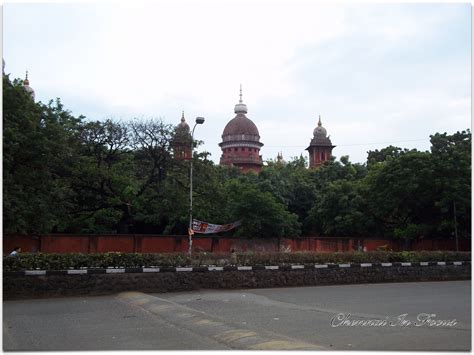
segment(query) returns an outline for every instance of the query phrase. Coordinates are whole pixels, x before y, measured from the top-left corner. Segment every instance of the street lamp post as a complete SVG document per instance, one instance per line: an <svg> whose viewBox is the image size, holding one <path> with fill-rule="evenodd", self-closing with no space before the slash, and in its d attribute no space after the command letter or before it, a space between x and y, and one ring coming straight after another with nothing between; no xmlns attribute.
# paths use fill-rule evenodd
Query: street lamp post
<svg viewBox="0 0 474 355"><path fill-rule="evenodd" d="M189 199L190 203L189 214L189 228L188 232L189 240L189 254L191 257L192 251L192 222L193 218L192 218L193 196L193 161L194 139L194 131L197 125L199 124L203 124L205 120L203 117L197 117L195 122L196 122L193 128L191 138L192 136L191 143L191 148L190 171L190 186Z"/></svg>

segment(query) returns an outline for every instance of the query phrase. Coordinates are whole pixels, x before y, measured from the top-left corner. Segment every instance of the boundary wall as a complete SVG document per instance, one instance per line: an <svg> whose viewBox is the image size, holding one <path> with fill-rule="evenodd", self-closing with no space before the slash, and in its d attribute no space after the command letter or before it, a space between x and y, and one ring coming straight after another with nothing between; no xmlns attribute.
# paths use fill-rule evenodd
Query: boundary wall
<svg viewBox="0 0 474 355"><path fill-rule="evenodd" d="M3 239L3 253L8 254L15 246L20 246L23 252L64 253L103 253L107 252L144 253L163 253L188 252L188 237L181 235L149 235L127 234L92 235L58 234L47 234L45 235L6 235ZM193 252L204 252L227 253L232 251L239 252L253 251L258 252L298 251L341 252L356 250L365 248L369 251L380 249L399 251L404 250L403 241L371 238L332 238L314 237L292 238L271 238L267 239L255 238L241 238L221 236L194 236L193 241ZM412 242L410 250L455 250L455 239L420 239ZM471 251L470 239L459 239L459 251Z"/></svg>

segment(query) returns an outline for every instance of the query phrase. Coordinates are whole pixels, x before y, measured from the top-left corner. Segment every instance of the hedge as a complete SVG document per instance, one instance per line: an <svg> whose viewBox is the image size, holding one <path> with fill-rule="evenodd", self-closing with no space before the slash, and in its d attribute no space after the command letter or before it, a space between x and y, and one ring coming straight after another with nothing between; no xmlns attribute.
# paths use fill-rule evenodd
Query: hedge
<svg viewBox="0 0 474 355"><path fill-rule="evenodd" d="M161 267L165 266L178 267L190 266L261 265L317 264L332 263L362 263L440 261L471 261L471 252L432 251L406 252L372 251L374 252L344 252L328 253L306 252L283 253L255 252L227 254L197 253L190 257L186 254L178 253L171 254L121 253L81 254L80 253L56 254L37 253L33 254L22 253L18 259L13 257L5 257L3 261L3 271L33 270L59 270L89 268L112 268Z"/></svg>

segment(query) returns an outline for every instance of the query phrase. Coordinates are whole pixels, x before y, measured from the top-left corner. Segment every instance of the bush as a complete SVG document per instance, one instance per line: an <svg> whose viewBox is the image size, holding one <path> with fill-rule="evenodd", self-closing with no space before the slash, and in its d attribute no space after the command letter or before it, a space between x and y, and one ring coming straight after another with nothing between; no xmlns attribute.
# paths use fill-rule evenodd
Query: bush
<svg viewBox="0 0 474 355"><path fill-rule="evenodd" d="M470 252L432 251L410 252L405 252L374 251L372 252L342 252L328 253L306 252L282 253L241 253L237 255L237 264L242 265L268 265L272 264L276 265L287 264L306 264L343 263L364 263L397 262L441 261L463 261L470 260L471 256Z"/></svg>
<svg viewBox="0 0 474 355"><path fill-rule="evenodd" d="M118 253L88 254L72 253L66 254L22 253L19 259L11 257L4 258L3 265L4 271L32 270L59 270L89 268L106 268L110 267L119 268L161 267L166 266L174 267L193 266L211 266L240 265L244 266L259 265L288 265L293 264L358 263L397 262L444 261L471 261L471 252L433 251L422 251L418 252L408 251L400 252L374 251L372 252L344 252L328 253L306 252L284 253L256 252L236 253L232 256L228 254L197 253L190 257L183 253L164 254Z"/></svg>

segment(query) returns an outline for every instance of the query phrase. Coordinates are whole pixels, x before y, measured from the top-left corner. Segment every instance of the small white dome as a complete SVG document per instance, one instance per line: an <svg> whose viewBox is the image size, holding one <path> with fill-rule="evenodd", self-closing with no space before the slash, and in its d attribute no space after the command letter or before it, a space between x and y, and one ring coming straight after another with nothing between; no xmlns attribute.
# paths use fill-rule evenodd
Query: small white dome
<svg viewBox="0 0 474 355"><path fill-rule="evenodd" d="M320 115L319 117L318 126L313 130L313 134L314 136L325 137L327 136L327 131L322 125Z"/></svg>
<svg viewBox="0 0 474 355"><path fill-rule="evenodd" d="M234 111L236 114L239 113L246 113L248 112L247 107L247 105L242 103L239 103L235 105Z"/></svg>
<svg viewBox="0 0 474 355"><path fill-rule="evenodd" d="M313 134L315 136L317 135L326 137L327 135L327 130L323 127L321 126L320 128L319 126L314 129Z"/></svg>

